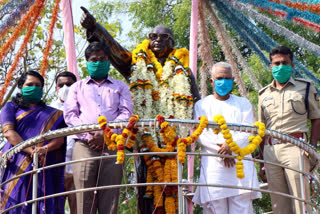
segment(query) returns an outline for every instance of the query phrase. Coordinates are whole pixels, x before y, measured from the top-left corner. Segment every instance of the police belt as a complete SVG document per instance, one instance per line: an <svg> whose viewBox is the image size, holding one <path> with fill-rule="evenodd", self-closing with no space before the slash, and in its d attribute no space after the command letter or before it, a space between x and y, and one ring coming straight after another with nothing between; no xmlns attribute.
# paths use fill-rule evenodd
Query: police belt
<svg viewBox="0 0 320 214"><path fill-rule="evenodd" d="M307 133L290 133L292 134L288 134L288 135L296 138L300 140L301 139L306 142L307 142ZM269 137L268 142L269 145L281 144L282 143L287 143L286 141L280 140L273 138Z"/></svg>

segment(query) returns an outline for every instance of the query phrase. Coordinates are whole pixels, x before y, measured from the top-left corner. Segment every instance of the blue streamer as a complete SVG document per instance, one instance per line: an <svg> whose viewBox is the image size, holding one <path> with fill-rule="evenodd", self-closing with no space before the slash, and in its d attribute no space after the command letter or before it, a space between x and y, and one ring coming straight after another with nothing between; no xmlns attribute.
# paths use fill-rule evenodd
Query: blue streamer
<svg viewBox="0 0 320 214"><path fill-rule="evenodd" d="M272 48L278 46L278 44L259 28L251 22L248 18L238 11L231 8L224 4L224 3L217 0L215 3L220 12L225 16L227 21L231 22L231 26L235 29L241 26L246 34L253 38L256 44L258 44L260 48L268 52L272 51ZM311 72L306 68L297 60L292 59L296 66L293 73L294 77L304 77L306 76L315 82L318 87L320 84L320 80ZM299 70L301 70L305 75L300 74ZM242 36L246 36L242 33L238 33ZM247 37L245 40L248 41ZM265 60L262 58L263 62ZM239 32L239 30L236 31Z"/></svg>
<svg viewBox="0 0 320 214"><path fill-rule="evenodd" d="M17 23L18 20L20 20L21 16L29 9L34 2L36 0L25 0L17 6L18 2L13 0L5 5L0 9L0 14L5 14L9 10L11 14L0 24L0 34L1 34L7 30L10 27ZM12 9L12 7L15 7L15 9Z"/></svg>
<svg viewBox="0 0 320 214"><path fill-rule="evenodd" d="M292 18L295 17L299 17L305 19L314 23L320 23L320 16L310 12L300 11L293 8L290 8L284 5L279 4L265 0L237 0L244 3L247 3L252 4L256 7L260 7L266 9L264 10L268 10L270 7L272 10L276 10L276 9L284 11L287 13L287 19L288 21L292 21Z"/></svg>

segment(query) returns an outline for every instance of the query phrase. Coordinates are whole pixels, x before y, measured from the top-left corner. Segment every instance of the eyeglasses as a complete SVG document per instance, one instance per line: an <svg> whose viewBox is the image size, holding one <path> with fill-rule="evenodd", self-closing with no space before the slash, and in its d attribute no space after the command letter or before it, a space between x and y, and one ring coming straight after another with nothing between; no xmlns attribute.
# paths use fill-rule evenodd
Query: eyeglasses
<svg viewBox="0 0 320 214"><path fill-rule="evenodd" d="M150 33L149 35L149 39L151 40L155 40L159 38L162 40L165 40L172 39L172 36L171 35L166 33L162 34Z"/></svg>

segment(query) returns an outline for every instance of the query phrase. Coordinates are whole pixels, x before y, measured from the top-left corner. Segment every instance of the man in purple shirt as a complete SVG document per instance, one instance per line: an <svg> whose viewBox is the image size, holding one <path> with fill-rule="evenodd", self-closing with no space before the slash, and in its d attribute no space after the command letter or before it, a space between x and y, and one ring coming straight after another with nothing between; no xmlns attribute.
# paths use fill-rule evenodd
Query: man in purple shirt
<svg viewBox="0 0 320 214"><path fill-rule="evenodd" d="M67 99L64 105L64 117L68 126L75 126L85 124L97 123L98 117L102 115L106 117L108 121L117 121L128 120L132 114L133 104L128 86L124 82L110 78L108 75L110 65L109 54L109 49L103 43L97 42L89 43L89 45L85 51L85 55L87 62L87 67L90 77L77 82L71 86ZM75 185L77 189L99 186L103 186L121 184L122 172L122 165L115 165L116 159L106 159L108 160L89 161L78 163L73 165L73 173ZM112 189L92 192L77 193L77 210L78 214L97 213L112 213L116 214L118 205L119 195L119 189ZM102 131L92 132L74 135L75 143L73 154L73 160L100 156L104 153L115 154L115 151L109 151L105 145L103 137Z"/></svg>

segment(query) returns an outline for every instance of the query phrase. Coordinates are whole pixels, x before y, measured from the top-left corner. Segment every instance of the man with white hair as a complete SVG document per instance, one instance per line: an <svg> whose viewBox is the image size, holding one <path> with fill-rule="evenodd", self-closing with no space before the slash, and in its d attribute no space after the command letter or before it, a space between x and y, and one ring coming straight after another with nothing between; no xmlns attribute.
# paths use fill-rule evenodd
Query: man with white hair
<svg viewBox="0 0 320 214"><path fill-rule="evenodd" d="M213 187L199 186L196 190L193 202L202 206L204 214L214 213L217 214L240 214L238 213L248 214L253 213L252 202L253 199L261 197L261 193L251 191L250 188L258 188L258 182L256 170L253 162L243 160L245 178L239 180L236 176L235 160L232 158L224 158L209 156L202 156L201 161L201 170L199 183L204 184L212 184L245 187L249 190L241 189L236 189L223 187ZM251 103L246 98L240 97L230 94L232 90L233 84L232 68L227 62L219 62L212 67L212 77L210 81L213 87L214 93L202 99L195 104L194 113L194 118L197 119L204 114L211 121L215 115L223 115L227 123L233 123L245 125L250 125L254 122L253 117L253 113ZM203 153L230 155L234 155L225 140L221 134L215 135L212 129L205 129L198 139ZM241 148L247 146L249 142L248 140L249 134L231 131L234 140ZM245 157L251 158L251 154Z"/></svg>

